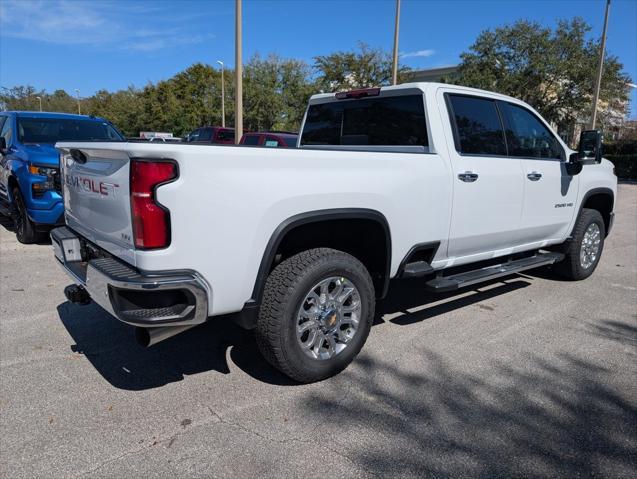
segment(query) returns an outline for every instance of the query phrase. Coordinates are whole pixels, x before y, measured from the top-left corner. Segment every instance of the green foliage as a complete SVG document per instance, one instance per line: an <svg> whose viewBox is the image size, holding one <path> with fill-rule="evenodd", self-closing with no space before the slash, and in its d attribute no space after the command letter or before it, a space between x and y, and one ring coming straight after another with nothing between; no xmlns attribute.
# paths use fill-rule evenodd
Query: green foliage
<svg viewBox="0 0 637 479"><path fill-rule="evenodd" d="M561 126L589 117L595 76L600 48L600 41L585 40L590 28L580 17L569 21L560 21L555 29L546 28L535 22L520 20L513 24L482 32L468 52L461 54L461 60L459 84L500 92L524 100L535 108L549 121ZM631 80L622 70L623 66L615 56L606 52L600 96L600 104L610 108L622 108L628 97L626 83ZM611 116L600 115L602 122Z"/></svg>
<svg viewBox="0 0 637 479"><path fill-rule="evenodd" d="M318 73L317 84L321 91L328 92L387 85L391 84L392 74L392 56L387 52L381 49L374 49L364 43L359 43L358 51L336 52L329 55L315 57L315 69ZM401 67L398 72L398 83L408 81L410 74L408 67Z"/></svg>
<svg viewBox="0 0 637 479"><path fill-rule="evenodd" d="M555 29L543 27L537 23L524 21L482 32L468 52L463 53L458 83L504 93L524 100L534 106L548 120L561 127L588 118L600 42L585 39L590 27L580 18L569 21L560 21ZM244 68L244 129L252 131L263 130L298 130L309 96L316 91L335 91L385 85L391 83L391 55L387 52L361 43L356 50L335 52L329 55L315 57L313 67L302 61L282 58L276 55L252 57ZM201 125L221 125L221 71L198 62L167 80L149 84L141 89L132 87L112 93L102 89L91 97L82 99L82 112L101 116L111 121L128 136L137 136L140 131L167 131L181 136ZM598 117L603 127L622 120L628 94L625 83L631 80L622 70L622 65L614 55L606 54L599 105L605 106ZM43 109L48 111L77 112L77 100L60 89L52 93L37 91L32 86L17 86L0 92L0 108L14 110L36 110L40 107L36 97L41 96ZM224 75L226 98L226 126L234 125L234 71L226 70ZM399 70L399 83L409 81L411 74L408 68L402 66Z"/></svg>
<svg viewBox="0 0 637 479"><path fill-rule="evenodd" d="M308 80L310 71L308 65L302 61L282 59L276 55L270 55L264 59L257 54L244 66L244 129L248 131L283 130L297 130L300 126L306 103L313 91L312 85Z"/></svg>
<svg viewBox="0 0 637 479"><path fill-rule="evenodd" d="M637 180L637 156L636 152L631 154L613 155L605 155L605 157L614 164L617 177L623 179Z"/></svg>
<svg viewBox="0 0 637 479"><path fill-rule="evenodd" d="M62 90L56 90L52 94L48 94L44 91L37 91L31 86L18 86L11 88L2 88L0 95L0 107L5 110L13 110L22 111L39 110L40 106L37 96L41 98L43 111L49 111L73 113L77 113L77 99L72 97Z"/></svg>
<svg viewBox="0 0 637 479"><path fill-rule="evenodd" d="M622 139L610 142L604 142L603 149L605 155L626 155L630 154L637 155L637 138L633 137L626 138L622 138Z"/></svg>
<svg viewBox="0 0 637 479"><path fill-rule="evenodd" d="M89 98L82 98L82 113L103 117L112 122L127 136L138 136L140 131L166 131L182 136L202 125L221 125L221 72L208 65L197 63L167 80L154 84L150 83L142 89L132 87L112 93L102 89ZM310 78L310 68L306 63L271 55L264 59L256 55L244 66L244 130L282 129L295 131L299 128L308 98L316 90ZM44 111L77 113L77 100L60 89L51 94L37 90L30 86L18 86L10 89L4 88L0 94L0 108L6 110L39 110L37 95L41 97ZM234 70L224 71L226 124L231 127L234 122Z"/></svg>

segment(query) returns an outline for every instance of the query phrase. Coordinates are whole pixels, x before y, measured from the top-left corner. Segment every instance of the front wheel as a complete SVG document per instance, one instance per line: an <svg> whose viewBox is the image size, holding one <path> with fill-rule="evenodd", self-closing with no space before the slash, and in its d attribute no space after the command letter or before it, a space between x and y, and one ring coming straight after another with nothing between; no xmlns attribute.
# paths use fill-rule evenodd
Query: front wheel
<svg viewBox="0 0 637 479"><path fill-rule="evenodd" d="M13 190L13 220L15 225L16 235L17 238L20 243L27 244L35 243L40 237L33 222L29 219L24 201L20 191L16 186Z"/></svg>
<svg viewBox="0 0 637 479"><path fill-rule="evenodd" d="M272 271L266 282L263 300L259 313L256 332L259 349L268 362L294 380L305 383L322 380L340 372L350 364L365 343L373 320L375 302L374 289L371 277L363 264L351 255L334 249L318 248L299 253L285 260Z"/></svg>
<svg viewBox="0 0 637 479"><path fill-rule="evenodd" d="M600 260L604 245L605 233L605 223L599 211L591 209L584 208L578 218L572 234L572 238L564 247L565 259L556 266L557 273L566 278L572 280L581 280L590 276L596 268Z"/></svg>

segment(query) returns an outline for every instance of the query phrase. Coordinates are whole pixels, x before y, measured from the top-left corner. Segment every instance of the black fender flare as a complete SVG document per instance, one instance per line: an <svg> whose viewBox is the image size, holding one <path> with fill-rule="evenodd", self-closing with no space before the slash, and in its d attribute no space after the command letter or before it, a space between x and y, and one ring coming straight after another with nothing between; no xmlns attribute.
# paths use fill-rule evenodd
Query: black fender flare
<svg viewBox="0 0 637 479"><path fill-rule="evenodd" d="M598 194L605 195L610 197L612 206L611 209L611 216L609 224L606 233L607 237L609 233L612 225L613 218L612 212L614 208L615 199L613 191L607 187L598 187L587 191L582 198L577 215L575 218L575 223L580 216L586 202L590 197Z"/></svg>
<svg viewBox="0 0 637 479"><path fill-rule="evenodd" d="M391 264L391 233L386 217L377 210L361 208L339 208L335 209L318 210L297 214L283 221L272 234L263 253L250 301L246 302L246 307L254 307L260 305L262 298L266 280L278 249L285 235L296 227L310 223L318 222L336 219L368 219L376 222L384 229L387 258L383 285L380 296L385 297L389 285Z"/></svg>

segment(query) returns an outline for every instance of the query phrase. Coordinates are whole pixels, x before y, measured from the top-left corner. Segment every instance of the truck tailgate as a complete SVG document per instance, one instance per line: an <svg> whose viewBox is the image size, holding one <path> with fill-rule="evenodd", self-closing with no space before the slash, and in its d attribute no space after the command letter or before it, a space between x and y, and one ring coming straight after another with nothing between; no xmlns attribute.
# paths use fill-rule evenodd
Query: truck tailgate
<svg viewBox="0 0 637 479"><path fill-rule="evenodd" d="M127 152L121 150L101 149L96 145L76 146L67 148L63 145L57 145L62 154L60 164L62 177L66 224L71 228L94 243L118 257L134 265L135 261L129 188L130 168L130 160Z"/></svg>

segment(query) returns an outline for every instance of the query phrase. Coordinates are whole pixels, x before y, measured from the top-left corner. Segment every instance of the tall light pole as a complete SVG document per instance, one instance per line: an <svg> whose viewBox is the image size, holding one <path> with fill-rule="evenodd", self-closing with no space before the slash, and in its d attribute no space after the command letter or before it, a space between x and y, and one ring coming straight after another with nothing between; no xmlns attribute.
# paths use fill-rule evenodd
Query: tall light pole
<svg viewBox="0 0 637 479"><path fill-rule="evenodd" d="M225 127L225 96L224 75L224 63L221 61L217 61L218 65L219 63L221 67L221 99L222 121L222 127Z"/></svg>
<svg viewBox="0 0 637 479"><path fill-rule="evenodd" d="M80 95L80 91L79 89L75 89L76 94L77 98L78 110L78 114L81 114L81 110Z"/></svg>
<svg viewBox="0 0 637 479"><path fill-rule="evenodd" d="M595 130L597 111L597 107L599 96L603 67L606 38L608 19L609 16L610 0L607 0L605 12L605 16L603 29L601 43L600 53L593 99L591 121L590 128Z"/></svg>
<svg viewBox="0 0 637 479"><path fill-rule="evenodd" d="M239 144L243 133L242 102L242 17L242 0L235 0L235 82L236 86L235 99L235 144Z"/></svg>
<svg viewBox="0 0 637 479"><path fill-rule="evenodd" d="M36 98L39 102L39 111L42 112L42 100L40 96L36 96Z"/></svg>
<svg viewBox="0 0 637 479"><path fill-rule="evenodd" d="M396 0L395 28L394 35L393 59L392 68L392 84L395 85L397 84L398 56L399 31L400 9L400 0Z"/></svg>

